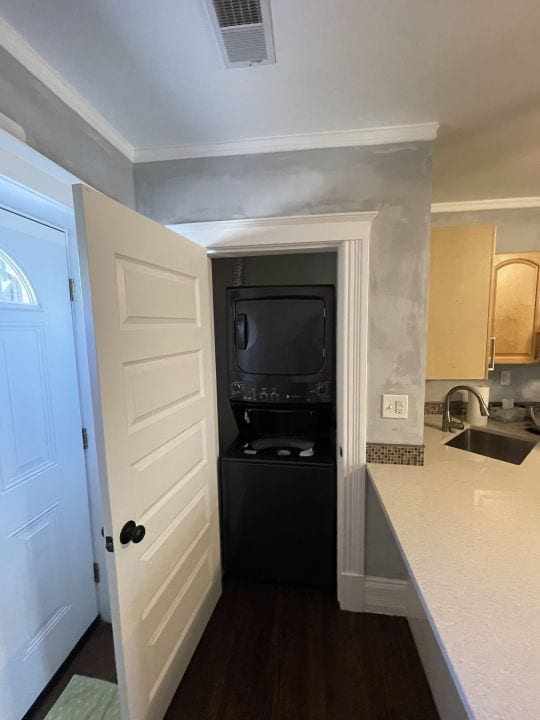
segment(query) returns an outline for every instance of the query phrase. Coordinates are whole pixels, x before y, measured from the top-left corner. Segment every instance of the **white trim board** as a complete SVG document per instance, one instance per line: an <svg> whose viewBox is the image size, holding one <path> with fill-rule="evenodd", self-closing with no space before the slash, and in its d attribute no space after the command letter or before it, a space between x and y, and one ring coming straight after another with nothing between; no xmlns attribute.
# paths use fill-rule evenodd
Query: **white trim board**
<svg viewBox="0 0 540 720"><path fill-rule="evenodd" d="M531 197L505 198L467 201L449 202L433 203L431 207L431 214L481 211L511 209L519 209L536 208L540 207L540 197Z"/></svg>
<svg viewBox="0 0 540 720"><path fill-rule="evenodd" d="M0 112L0 130L4 131L24 143L26 143L26 133L22 126L15 122L10 118L4 114L5 113Z"/></svg>
<svg viewBox="0 0 540 720"><path fill-rule="evenodd" d="M53 201L65 207L72 208L73 204L72 195L72 185L82 182L76 176L67 171L32 148L6 130L0 129L0 176L31 190L35 194L39 194L48 201Z"/></svg>
<svg viewBox="0 0 540 720"><path fill-rule="evenodd" d="M133 147L119 131L115 128L76 90L66 81L60 73L45 61L19 33L0 17L0 43L9 53L50 90L129 160L133 161L134 154Z"/></svg>
<svg viewBox="0 0 540 720"><path fill-rule="evenodd" d="M142 147L134 149L134 162L139 163L203 157L210 157L287 152L310 149L368 146L396 143L424 141L432 141L436 139L439 125L436 121L414 124L361 128L333 131L273 136L217 142L192 143L179 145L159 147Z"/></svg>
<svg viewBox="0 0 540 720"><path fill-rule="evenodd" d="M364 608L365 612L375 613L399 616L407 616L408 612L410 585L408 581L390 578L371 576L366 576L364 586Z"/></svg>
<svg viewBox="0 0 540 720"><path fill-rule="evenodd" d="M188 223L167 225L172 230L187 237L207 249L213 255L219 254L222 249L229 255L234 251L249 254L259 252L263 249L267 253L273 249L280 253L297 251L296 242L305 248L307 243L321 249L321 244L335 249L341 241L358 238L359 224L371 223L377 217L377 212L352 212L345 213L305 215Z"/></svg>
<svg viewBox="0 0 540 720"><path fill-rule="evenodd" d="M369 269L369 245L372 223L377 213L343 213L336 215L317 215L175 225L169 227L207 249L210 256L230 256L260 253L282 253L333 250L338 254L337 295L337 313L340 320L337 329L337 497L338 599L342 610L362 611L364 607L364 574L367 393L367 336Z"/></svg>

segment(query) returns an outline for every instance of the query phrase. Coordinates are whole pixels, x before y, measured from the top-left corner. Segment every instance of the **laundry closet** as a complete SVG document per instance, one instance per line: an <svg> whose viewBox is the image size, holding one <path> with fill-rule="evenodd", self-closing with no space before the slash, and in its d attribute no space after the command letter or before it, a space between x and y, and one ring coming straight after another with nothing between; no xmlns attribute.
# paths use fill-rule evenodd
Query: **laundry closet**
<svg viewBox="0 0 540 720"><path fill-rule="evenodd" d="M335 252L217 258L212 260L219 438L219 491L222 564L225 577L326 587L336 586L336 391L336 256Z"/></svg>

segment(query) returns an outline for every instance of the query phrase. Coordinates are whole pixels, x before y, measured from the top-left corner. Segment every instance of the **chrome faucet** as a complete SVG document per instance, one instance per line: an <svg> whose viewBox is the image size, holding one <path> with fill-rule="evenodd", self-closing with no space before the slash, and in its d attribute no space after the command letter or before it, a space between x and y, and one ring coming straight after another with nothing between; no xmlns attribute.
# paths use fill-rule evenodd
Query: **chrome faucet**
<svg viewBox="0 0 540 720"><path fill-rule="evenodd" d="M465 390L472 394L477 398L482 416L489 416L489 410L484 400L478 391L474 387L463 385L459 385L450 389L446 395L444 409L442 424L442 432L452 432L455 430L465 428L463 423L452 418L450 411L450 404L452 396L456 391Z"/></svg>

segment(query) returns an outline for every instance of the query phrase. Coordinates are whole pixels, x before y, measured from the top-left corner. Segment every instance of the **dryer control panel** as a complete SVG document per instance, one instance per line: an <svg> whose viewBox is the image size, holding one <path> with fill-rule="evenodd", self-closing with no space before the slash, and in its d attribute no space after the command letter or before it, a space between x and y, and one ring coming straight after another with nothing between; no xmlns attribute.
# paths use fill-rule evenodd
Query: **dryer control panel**
<svg viewBox="0 0 540 720"><path fill-rule="evenodd" d="M259 383L243 379L233 380L229 385L229 396L231 400L243 402L268 404L267 403L287 404L328 403L332 401L333 391L331 380L320 380L314 383L298 382L289 382L283 378L277 378L269 383L266 377L264 382Z"/></svg>

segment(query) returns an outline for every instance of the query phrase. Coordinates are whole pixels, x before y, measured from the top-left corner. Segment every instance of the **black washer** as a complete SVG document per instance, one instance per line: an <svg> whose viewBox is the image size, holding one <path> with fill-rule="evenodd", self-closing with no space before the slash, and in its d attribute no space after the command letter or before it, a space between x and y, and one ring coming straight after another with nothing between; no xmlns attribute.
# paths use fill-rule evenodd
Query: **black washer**
<svg viewBox="0 0 540 720"><path fill-rule="evenodd" d="M336 474L334 454L329 444L315 447L314 456L300 457L297 449L291 448L291 455L278 455L276 449L269 449L255 455L245 455L245 440L238 438L221 457L220 492L222 547L222 559L225 575L232 577L329 587L336 585Z"/></svg>

